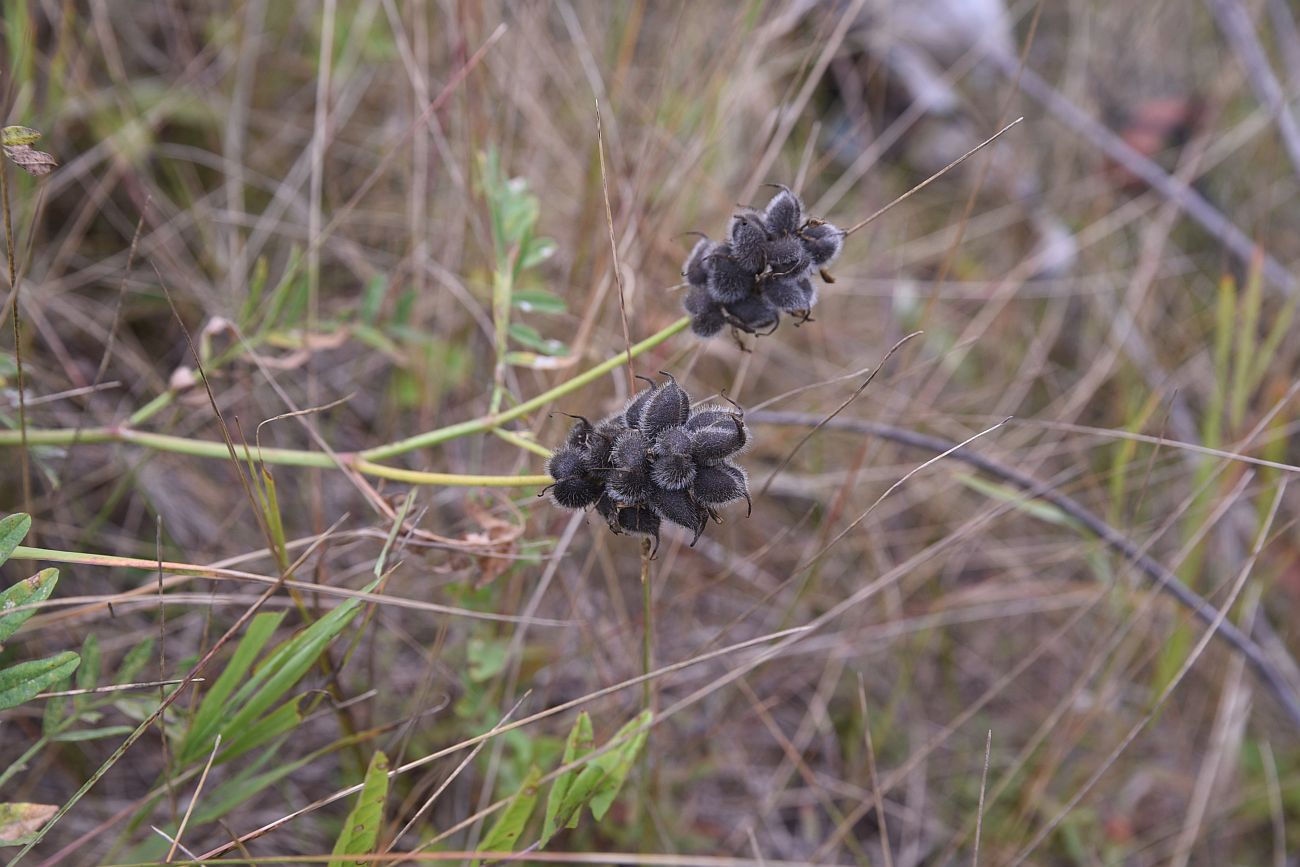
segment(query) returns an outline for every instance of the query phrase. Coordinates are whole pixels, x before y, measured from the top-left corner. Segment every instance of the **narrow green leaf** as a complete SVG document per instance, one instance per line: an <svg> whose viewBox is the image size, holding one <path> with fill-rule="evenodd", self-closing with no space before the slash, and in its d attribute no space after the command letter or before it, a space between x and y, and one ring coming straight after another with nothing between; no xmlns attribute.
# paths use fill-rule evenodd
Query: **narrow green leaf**
<svg viewBox="0 0 1300 867"><path fill-rule="evenodd" d="M36 608L28 608L7 614L3 613L24 606L33 605L48 599L55 587L59 576L58 569L47 568L32 576L17 583L0 594L0 643L5 641L36 613Z"/></svg>
<svg viewBox="0 0 1300 867"><path fill-rule="evenodd" d="M211 741L226 717L235 711L228 699L239 685L246 681L247 674L253 663L282 621L285 615L281 613L258 613L249 624L232 657L210 690L206 693L182 743L180 754L181 765L205 756L211 748Z"/></svg>
<svg viewBox="0 0 1300 867"><path fill-rule="evenodd" d="M383 811L389 783L388 773L389 762L384 752L376 752L372 757L357 802L348 816L331 855L365 855L374 853L378 842L378 836L383 820ZM329 867L347 867L348 859L338 859L329 861ZM365 864L362 860L352 864Z"/></svg>
<svg viewBox="0 0 1300 867"><path fill-rule="evenodd" d="M509 336L517 342L547 355L556 356L569 354L569 347L560 340L545 338L533 327L525 323L514 322L509 325L508 330Z"/></svg>
<svg viewBox="0 0 1300 867"><path fill-rule="evenodd" d="M1068 527L1075 526L1073 520L1056 506L1037 499L1027 498L1024 493L1005 485L987 481L977 476L966 474L958 474L959 481L971 488L991 498L1007 503L1019 511L1046 522Z"/></svg>
<svg viewBox="0 0 1300 867"><path fill-rule="evenodd" d="M597 762L585 766L568 788L556 813L555 821L558 827L576 828L583 807L589 803L597 787L607 772L605 767Z"/></svg>
<svg viewBox="0 0 1300 867"><path fill-rule="evenodd" d="M557 820L560 807L580 770L575 769L558 776L552 785L547 800L544 822L539 846L544 847L557 831L561 824ZM567 738L561 765L570 765L590 752L594 744L594 735L590 715L584 710L578 716Z"/></svg>
<svg viewBox="0 0 1300 867"><path fill-rule="evenodd" d="M563 298L545 289L523 289L514 291L512 298L513 305L524 312L535 312L545 314L561 314L567 311L567 306Z"/></svg>
<svg viewBox="0 0 1300 867"><path fill-rule="evenodd" d="M94 740L112 737L123 737L132 733L134 729L130 726L119 725L69 731L55 734L50 738L54 742L77 742Z"/></svg>
<svg viewBox="0 0 1300 867"><path fill-rule="evenodd" d="M82 662L77 672L76 685L78 689L93 689L97 684L101 670L101 653L97 637L92 633L88 633L83 642L81 653Z"/></svg>
<svg viewBox="0 0 1300 867"><path fill-rule="evenodd" d="M225 741L217 762L224 763L255 749L296 728L303 719L300 706L303 695L296 699L286 703L245 728L235 733L227 745Z"/></svg>
<svg viewBox="0 0 1300 867"><path fill-rule="evenodd" d="M44 736L50 737L58 733L64 725L67 718L67 713L72 700L67 697L55 697L46 700L42 722L42 732ZM51 691L61 691L68 688L70 681L66 680L51 685Z"/></svg>
<svg viewBox="0 0 1300 867"><path fill-rule="evenodd" d="M548 260L553 256L557 249L556 243L548 238L532 238L525 247L520 258L520 269L533 268Z"/></svg>
<svg viewBox="0 0 1300 867"><path fill-rule="evenodd" d="M125 655L114 679L115 683L119 684L131 682L150 660L154 646L154 639L150 637L133 646Z"/></svg>
<svg viewBox="0 0 1300 867"><path fill-rule="evenodd" d="M0 671L0 711L20 705L74 672L80 661L78 653L66 651L49 658L21 663Z"/></svg>
<svg viewBox="0 0 1300 867"><path fill-rule="evenodd" d="M14 550L26 535L31 525L31 519L26 513L19 513L0 518L0 564L6 562L12 554Z"/></svg>
<svg viewBox="0 0 1300 867"><path fill-rule="evenodd" d="M540 767L531 765L520 787L486 835L479 847L480 852L501 852L514 851L517 843L525 828L538 799L538 782L541 776ZM476 860L471 863L476 867L479 862Z"/></svg>
<svg viewBox="0 0 1300 867"><path fill-rule="evenodd" d="M652 711L646 710L628 723L610 740L615 743L625 737L629 738L623 745L601 756L596 762L604 766L607 772L600 780L590 802L590 807L593 817L598 821L602 820L618 793L648 737L648 726L652 719Z"/></svg>
<svg viewBox="0 0 1300 867"><path fill-rule="evenodd" d="M41 139L42 133L34 129L22 126L14 125L4 127L0 139L0 144L7 146L31 145Z"/></svg>
<svg viewBox="0 0 1300 867"><path fill-rule="evenodd" d="M210 793L205 792L202 802L195 811L191 821L191 827L197 827L220 818L235 809L249 804L256 795L319 758L318 754L314 753L294 761L277 764L270 770L258 773L259 769L278 752L279 744L257 758L251 767L242 769L237 776L225 781Z"/></svg>

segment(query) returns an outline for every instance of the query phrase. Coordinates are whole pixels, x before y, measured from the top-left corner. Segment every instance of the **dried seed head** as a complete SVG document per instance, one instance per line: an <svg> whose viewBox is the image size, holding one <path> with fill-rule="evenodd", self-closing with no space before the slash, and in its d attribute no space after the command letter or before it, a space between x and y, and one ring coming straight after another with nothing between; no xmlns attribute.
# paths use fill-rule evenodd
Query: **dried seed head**
<svg viewBox="0 0 1300 867"><path fill-rule="evenodd" d="M730 315L732 324L749 333L769 333L775 329L779 322L779 312L765 299L760 295L752 295L725 306L726 312Z"/></svg>
<svg viewBox="0 0 1300 867"><path fill-rule="evenodd" d="M646 405L654 392L655 385L652 381L647 379L649 386L632 396L629 400L622 414L625 425L631 429L639 427L640 419ZM637 377L642 379L646 377Z"/></svg>
<svg viewBox="0 0 1300 867"><path fill-rule="evenodd" d="M692 286L686 293L683 300L683 306L686 311L693 316L698 316L710 310L717 310L719 305L708 292L707 288Z"/></svg>
<svg viewBox="0 0 1300 867"><path fill-rule="evenodd" d="M691 415L684 427L688 433L717 424L731 424L733 419L743 420L743 414L736 408L722 406L715 404L710 404L696 409Z"/></svg>
<svg viewBox="0 0 1300 867"><path fill-rule="evenodd" d="M571 416L577 420L567 435L565 445L570 448L585 449L587 446L589 438L593 431L593 427L587 419L581 416Z"/></svg>
<svg viewBox="0 0 1300 867"><path fill-rule="evenodd" d="M797 278L803 275L810 268L811 260L808 252L797 237L789 236L782 236L769 241L766 246L767 262L773 274Z"/></svg>
<svg viewBox="0 0 1300 867"><path fill-rule="evenodd" d="M653 490L648 500L648 504L655 514L662 518L687 529L695 533L690 545L694 545L706 526L708 514L706 509L694 501L686 490Z"/></svg>
<svg viewBox="0 0 1300 867"><path fill-rule="evenodd" d="M787 188L782 188L780 192L772 198L765 210L765 226L769 234L774 237L793 234L802 222L802 206L798 198Z"/></svg>
<svg viewBox="0 0 1300 867"><path fill-rule="evenodd" d="M692 432L692 456L698 464L710 464L719 462L737 453L749 443L749 434L746 426L739 418L732 416L727 421L701 428Z"/></svg>
<svg viewBox="0 0 1300 867"><path fill-rule="evenodd" d="M692 287L702 289L707 285L709 274L707 264L715 246L706 236L698 241L687 259L682 273Z"/></svg>
<svg viewBox="0 0 1300 867"><path fill-rule="evenodd" d="M801 281L789 278L778 277L763 281L763 296L775 307L784 312L798 312L808 309L805 305L806 297L800 286Z"/></svg>
<svg viewBox="0 0 1300 867"><path fill-rule="evenodd" d="M720 307L716 307L691 317L691 330L698 337L707 339L716 335L722 330L726 323L725 317Z"/></svg>
<svg viewBox="0 0 1300 867"><path fill-rule="evenodd" d="M636 535L649 536L654 539L657 547L660 525L660 517L650 509L643 506L632 506L619 509L617 515L617 530L621 532Z"/></svg>
<svg viewBox="0 0 1300 867"><path fill-rule="evenodd" d="M638 427L649 440L653 440L663 431L669 428L679 426L687 420L690 407L689 397L672 376L661 371L670 381L655 388L646 403L639 419Z"/></svg>
<svg viewBox="0 0 1300 867"><path fill-rule="evenodd" d="M650 478L654 486L667 491L675 491L687 488L695 478L697 467L690 455L664 454L652 460Z"/></svg>
<svg viewBox="0 0 1300 867"><path fill-rule="evenodd" d="M587 465L582 452L575 447L565 446L553 452L547 462L546 469L548 474L558 481L580 478L587 473Z"/></svg>
<svg viewBox="0 0 1300 867"><path fill-rule="evenodd" d="M837 257L843 247L843 234L838 228L831 224L823 222L808 222L799 231L799 235L814 267L822 267L828 265Z"/></svg>
<svg viewBox="0 0 1300 867"><path fill-rule="evenodd" d="M693 495L698 502L708 505L723 505L743 498L748 501L747 477L743 469L729 462L722 462L715 465L699 468L691 489Z"/></svg>
<svg viewBox="0 0 1300 867"><path fill-rule="evenodd" d="M805 311L810 311L816 303L818 299L818 292L816 286L812 280L808 278L804 278L797 282L803 297L803 301L801 309Z"/></svg>
<svg viewBox="0 0 1300 867"><path fill-rule="evenodd" d="M766 262L765 247L767 240L767 234L761 222L743 213L735 215L732 219L729 234L731 255L738 266L748 273L755 274L763 270Z"/></svg>
<svg viewBox="0 0 1300 867"><path fill-rule="evenodd" d="M710 259L710 279L708 285L709 292L716 301L725 304L732 303L748 296L755 290L755 277L753 271L747 271L732 257L730 245L719 243Z"/></svg>
<svg viewBox="0 0 1300 867"><path fill-rule="evenodd" d="M604 495L604 484L599 478L589 477L568 478L557 481L550 489L550 496L554 503L563 508L573 510L584 509L596 503Z"/></svg>

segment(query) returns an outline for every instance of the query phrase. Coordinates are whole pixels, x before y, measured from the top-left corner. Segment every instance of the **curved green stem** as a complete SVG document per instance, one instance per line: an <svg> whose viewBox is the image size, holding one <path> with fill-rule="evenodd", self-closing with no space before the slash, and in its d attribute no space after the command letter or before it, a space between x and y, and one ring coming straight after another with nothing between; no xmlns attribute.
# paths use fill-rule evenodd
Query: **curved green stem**
<svg viewBox="0 0 1300 867"><path fill-rule="evenodd" d="M519 418L589 384L625 363L629 355L625 351L533 398L501 413L487 415L356 453L340 453L335 456L319 451L278 448L258 448L256 457L264 464L331 469L345 467L369 476L420 485L483 487L541 487L553 481L546 475L480 475L425 472L388 466L377 461L472 434L496 430L500 424ZM26 446L66 446L95 443L126 443L149 449L206 458L229 459L229 451L225 443L135 430L129 425L140 422L171 402L171 391L156 398L129 418L127 426L77 429L26 429ZM689 326L689 319L684 317L629 349L633 358L661 344ZM0 430L0 447L24 445L22 431ZM545 447L499 430L506 440L541 455Z"/></svg>

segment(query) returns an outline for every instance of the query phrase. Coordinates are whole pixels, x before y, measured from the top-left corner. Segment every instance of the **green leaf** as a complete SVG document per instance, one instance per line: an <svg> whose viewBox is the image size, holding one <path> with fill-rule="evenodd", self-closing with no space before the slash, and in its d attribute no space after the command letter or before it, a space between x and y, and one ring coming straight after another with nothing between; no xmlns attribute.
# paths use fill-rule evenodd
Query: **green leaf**
<svg viewBox="0 0 1300 867"><path fill-rule="evenodd" d="M31 525L31 517L24 513L19 513L0 519L0 564L6 562L12 554L14 550L26 535Z"/></svg>
<svg viewBox="0 0 1300 867"><path fill-rule="evenodd" d="M372 278L364 288L358 313L362 322L368 325L373 325L377 319L388 289L388 279L386 275L380 274Z"/></svg>
<svg viewBox="0 0 1300 867"><path fill-rule="evenodd" d="M331 855L361 855L372 854L377 847L379 831L383 821L383 810L389 784L389 762L385 754L377 751L372 757L364 779L363 786L356 803L346 820L342 830ZM347 867L347 858L329 861L329 867ZM364 864L364 861L357 861L353 864Z"/></svg>
<svg viewBox="0 0 1300 867"><path fill-rule="evenodd" d="M36 608L28 608L8 614L2 613L24 606L33 605L47 599L53 591L59 576L58 569L46 568L33 576L19 582L0 594L0 643L5 641L36 613Z"/></svg>
<svg viewBox="0 0 1300 867"><path fill-rule="evenodd" d="M205 757L211 748L211 741L226 717L234 712L234 706L230 704L230 696L240 684L247 680L247 674L253 663L282 621L285 615L281 613L260 613L250 622L231 659L204 698L188 729L180 750L180 763L185 764Z"/></svg>
<svg viewBox="0 0 1300 867"><path fill-rule="evenodd" d="M606 775L606 768L594 761L581 771L568 788L556 813L555 820L558 827L576 828L582 808L588 804L602 778Z"/></svg>
<svg viewBox="0 0 1300 867"><path fill-rule="evenodd" d="M513 852L538 800L538 782L541 776L541 770L535 765L531 765L520 787L486 835L479 847L479 852ZM471 863L476 866L479 862L476 860Z"/></svg>
<svg viewBox="0 0 1300 867"><path fill-rule="evenodd" d="M558 340L545 338L532 326L524 323L514 322L509 325L508 332L510 337L517 342L547 355L556 356L567 355L570 351L566 344Z"/></svg>
<svg viewBox="0 0 1300 867"><path fill-rule="evenodd" d="M2 803L0 807L0 846L24 844L29 836L39 830L49 818L57 812L58 806L32 803Z"/></svg>
<svg viewBox="0 0 1300 867"><path fill-rule="evenodd" d="M491 640L475 637L469 639L467 646L468 673L471 681L478 683L489 681L502 671L506 665L508 646L506 642L499 640Z"/></svg>
<svg viewBox="0 0 1300 867"><path fill-rule="evenodd" d="M0 671L0 711L18 706L74 672L80 661L78 653L66 651L49 658L21 663Z"/></svg>
<svg viewBox="0 0 1300 867"><path fill-rule="evenodd" d="M526 289L515 291L512 296L512 304L524 312L535 312L545 314L561 314L567 312L567 305L561 297L545 289Z"/></svg>
<svg viewBox="0 0 1300 867"><path fill-rule="evenodd" d="M119 725L69 731L55 734L50 738L54 742L77 742L94 740L112 737L121 737L132 734L134 727Z"/></svg>
<svg viewBox="0 0 1300 867"><path fill-rule="evenodd" d="M269 771L256 773L278 750L278 746L258 757L251 767L243 769L232 779L225 781L210 793L205 792L202 801L192 817L191 826L197 827L220 818L235 809L249 804L256 795L320 757L314 753L294 761L277 764Z"/></svg>
<svg viewBox="0 0 1300 867"><path fill-rule="evenodd" d="M90 689L95 687L98 681L101 669L101 654L98 639L93 633L88 633L84 640L80 655L82 660L76 676L76 685L78 689Z"/></svg>
<svg viewBox="0 0 1300 867"><path fill-rule="evenodd" d="M560 807L579 772L579 768L559 775L553 783L548 796L542 833L538 847L544 847L557 831L561 824L557 821ZM569 765L585 756L592 750L594 743L594 735L590 715L585 710L579 714L567 738L561 764Z"/></svg>
<svg viewBox="0 0 1300 867"><path fill-rule="evenodd" d="M31 145L41 139L43 133L27 127L14 125L15 126L5 126L0 134L0 144L7 146Z"/></svg>
<svg viewBox="0 0 1300 867"><path fill-rule="evenodd" d="M226 762L257 748L294 729L301 723L303 718L300 706L303 696L299 696L295 700L288 702L236 734L228 744L223 740L223 748L218 758L219 762Z"/></svg>
<svg viewBox="0 0 1300 867"><path fill-rule="evenodd" d="M525 247L520 259L520 269L533 268L548 260L553 256L557 249L556 243L548 238L532 238Z"/></svg>
<svg viewBox="0 0 1300 867"><path fill-rule="evenodd" d="M132 682L137 674L143 669L151 657L154 646L154 639L150 637L133 646L125 655L115 677L115 683L119 684Z"/></svg>
<svg viewBox="0 0 1300 867"><path fill-rule="evenodd" d="M1043 501L1029 498L1022 492L1008 486L987 481L977 476L966 474L958 474L959 480L972 489L989 497L1009 504L1019 511L1046 522L1068 527L1076 526L1074 521L1057 507Z"/></svg>
<svg viewBox="0 0 1300 867"><path fill-rule="evenodd" d="M590 807L593 817L598 821L602 820L618 793L648 737L648 726L652 719L652 712L646 709L617 732L610 742L616 742L625 737L629 738L623 745L601 756L595 762L604 766L607 772L600 780L590 802Z"/></svg>

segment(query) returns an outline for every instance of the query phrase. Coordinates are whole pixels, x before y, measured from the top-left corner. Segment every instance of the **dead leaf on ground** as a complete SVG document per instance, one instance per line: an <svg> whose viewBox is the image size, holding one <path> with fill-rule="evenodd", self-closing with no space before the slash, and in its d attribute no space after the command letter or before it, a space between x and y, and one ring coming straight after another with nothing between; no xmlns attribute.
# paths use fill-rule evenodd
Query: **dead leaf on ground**
<svg viewBox="0 0 1300 867"><path fill-rule="evenodd" d="M0 805L0 845L15 844L25 837L38 831L50 817L57 813L57 806L31 803L8 803Z"/></svg>
<svg viewBox="0 0 1300 867"><path fill-rule="evenodd" d="M24 144L20 145L4 145L4 152L15 164L32 176L43 176L48 174L58 165L57 161L51 154L34 149L29 145Z"/></svg>

